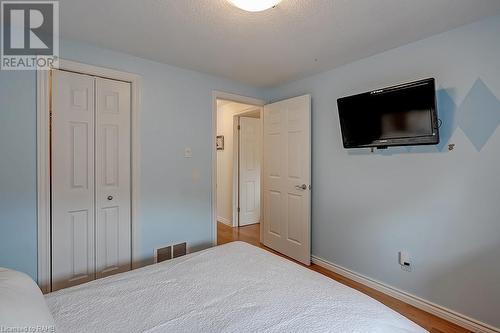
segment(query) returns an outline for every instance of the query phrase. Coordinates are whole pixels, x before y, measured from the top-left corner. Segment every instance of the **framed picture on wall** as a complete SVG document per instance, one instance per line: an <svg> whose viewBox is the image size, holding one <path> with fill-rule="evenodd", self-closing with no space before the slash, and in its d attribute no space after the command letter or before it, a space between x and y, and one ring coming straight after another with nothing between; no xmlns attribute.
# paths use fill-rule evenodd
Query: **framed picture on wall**
<svg viewBox="0 0 500 333"><path fill-rule="evenodd" d="M219 135L218 137L217 135L216 142L216 146L217 150L224 150L224 137L223 135Z"/></svg>

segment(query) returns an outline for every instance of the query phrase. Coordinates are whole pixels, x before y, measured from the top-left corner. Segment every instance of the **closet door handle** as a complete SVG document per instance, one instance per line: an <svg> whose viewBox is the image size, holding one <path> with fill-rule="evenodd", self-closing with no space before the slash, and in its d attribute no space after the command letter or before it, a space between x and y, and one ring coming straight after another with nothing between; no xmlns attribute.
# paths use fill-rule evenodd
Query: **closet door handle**
<svg viewBox="0 0 500 333"><path fill-rule="evenodd" d="M108 202L109 201L113 200L113 196L109 195L107 198Z"/></svg>

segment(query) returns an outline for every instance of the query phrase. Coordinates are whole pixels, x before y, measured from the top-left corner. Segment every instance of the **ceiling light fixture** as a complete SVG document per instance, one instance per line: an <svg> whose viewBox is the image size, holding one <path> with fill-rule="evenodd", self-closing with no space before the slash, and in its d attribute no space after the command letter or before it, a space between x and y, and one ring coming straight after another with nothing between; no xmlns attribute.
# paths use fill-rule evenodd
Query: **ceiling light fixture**
<svg viewBox="0 0 500 333"><path fill-rule="evenodd" d="M258 12L266 10L275 6L283 0L228 0L231 4L243 10L251 12Z"/></svg>

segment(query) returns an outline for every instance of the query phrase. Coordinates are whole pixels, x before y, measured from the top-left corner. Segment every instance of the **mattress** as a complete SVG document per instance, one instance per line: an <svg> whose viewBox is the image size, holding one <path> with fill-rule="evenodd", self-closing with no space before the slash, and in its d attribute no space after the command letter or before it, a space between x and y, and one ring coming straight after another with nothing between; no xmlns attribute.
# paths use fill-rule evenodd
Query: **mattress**
<svg viewBox="0 0 500 333"><path fill-rule="evenodd" d="M101 279L46 295L46 300L55 320L59 332L254 332L417 332L426 332L422 328L375 300L334 280L261 249L243 242L234 242L154 265Z"/></svg>

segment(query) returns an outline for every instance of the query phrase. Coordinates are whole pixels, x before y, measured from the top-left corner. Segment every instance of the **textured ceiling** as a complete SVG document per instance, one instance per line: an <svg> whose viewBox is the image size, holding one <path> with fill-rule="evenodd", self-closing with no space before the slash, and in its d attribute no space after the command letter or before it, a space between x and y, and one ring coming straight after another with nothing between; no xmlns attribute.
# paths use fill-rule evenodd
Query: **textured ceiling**
<svg viewBox="0 0 500 333"><path fill-rule="evenodd" d="M490 15L500 14L500 0L283 0L276 8L258 13L248 13L233 7L224 0L60 0L61 32L64 37L79 40L172 65L217 75L259 86L269 86L296 79L332 68L466 24Z"/></svg>

